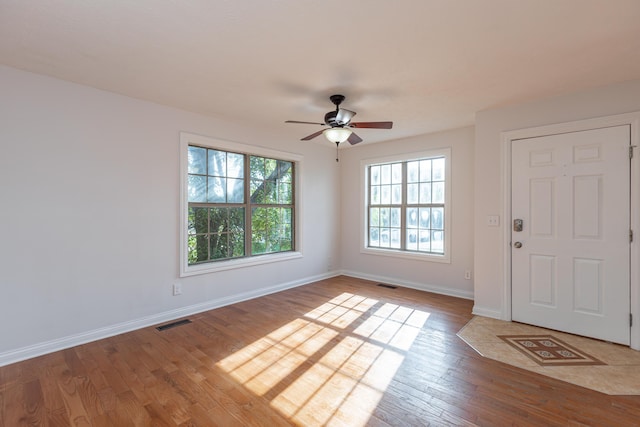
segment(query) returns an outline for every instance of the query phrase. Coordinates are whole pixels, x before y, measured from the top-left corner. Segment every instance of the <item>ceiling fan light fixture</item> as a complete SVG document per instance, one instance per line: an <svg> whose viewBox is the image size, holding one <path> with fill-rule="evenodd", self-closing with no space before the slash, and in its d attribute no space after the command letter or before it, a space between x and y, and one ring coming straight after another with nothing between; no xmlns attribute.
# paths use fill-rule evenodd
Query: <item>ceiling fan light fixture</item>
<svg viewBox="0 0 640 427"><path fill-rule="evenodd" d="M334 127L335 128L330 128L323 131L324 136L330 141L337 144L345 142L352 134L352 130L348 128Z"/></svg>

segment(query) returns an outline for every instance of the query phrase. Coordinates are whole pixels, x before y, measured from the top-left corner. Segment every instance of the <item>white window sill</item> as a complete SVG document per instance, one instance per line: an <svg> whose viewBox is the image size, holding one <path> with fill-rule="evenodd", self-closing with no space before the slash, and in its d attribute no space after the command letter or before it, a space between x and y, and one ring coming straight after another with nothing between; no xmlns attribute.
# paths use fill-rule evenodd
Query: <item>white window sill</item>
<svg viewBox="0 0 640 427"><path fill-rule="evenodd" d="M302 258L302 252L286 252L284 253L268 254L232 260L206 263L187 266L184 271L181 272L180 277L185 277L203 274L213 273L223 271L242 268L259 265Z"/></svg>
<svg viewBox="0 0 640 427"><path fill-rule="evenodd" d="M443 263L451 263L450 256L444 255L437 255L420 253L405 251L385 249L383 248L361 248L360 252L364 254L400 258L421 261Z"/></svg>

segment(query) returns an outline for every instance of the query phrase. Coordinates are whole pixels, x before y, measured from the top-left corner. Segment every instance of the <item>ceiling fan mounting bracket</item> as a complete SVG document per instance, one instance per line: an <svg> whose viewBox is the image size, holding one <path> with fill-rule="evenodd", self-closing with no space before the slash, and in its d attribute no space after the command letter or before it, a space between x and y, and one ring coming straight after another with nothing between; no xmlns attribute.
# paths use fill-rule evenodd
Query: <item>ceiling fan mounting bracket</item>
<svg viewBox="0 0 640 427"><path fill-rule="evenodd" d="M330 101L338 108L340 104L344 101L345 97L345 96L340 94L330 95Z"/></svg>

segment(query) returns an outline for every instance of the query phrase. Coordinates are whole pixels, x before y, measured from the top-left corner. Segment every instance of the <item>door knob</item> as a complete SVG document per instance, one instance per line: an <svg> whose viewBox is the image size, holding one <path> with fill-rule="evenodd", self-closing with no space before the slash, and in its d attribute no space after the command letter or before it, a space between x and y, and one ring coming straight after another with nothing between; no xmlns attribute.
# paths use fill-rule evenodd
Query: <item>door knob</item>
<svg viewBox="0 0 640 427"><path fill-rule="evenodd" d="M522 243L520 242L515 242L514 245L514 247L519 249L520 248L522 247Z"/></svg>

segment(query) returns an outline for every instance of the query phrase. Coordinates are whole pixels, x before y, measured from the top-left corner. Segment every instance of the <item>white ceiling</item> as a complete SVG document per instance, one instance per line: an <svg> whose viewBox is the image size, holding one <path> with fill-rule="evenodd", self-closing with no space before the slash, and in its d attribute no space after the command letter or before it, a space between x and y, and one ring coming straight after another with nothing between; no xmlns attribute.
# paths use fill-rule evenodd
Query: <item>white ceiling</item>
<svg viewBox="0 0 640 427"><path fill-rule="evenodd" d="M327 97L335 92L347 95L343 107L358 112L355 121L394 120L394 130L357 130L365 144L473 124L475 111L622 81L640 79L640 0L257 0L0 0L0 63L14 67L174 107L231 120L241 120L264 129L281 138L298 139L319 129L311 125L284 124L285 119L321 122L325 113L333 108Z"/></svg>

